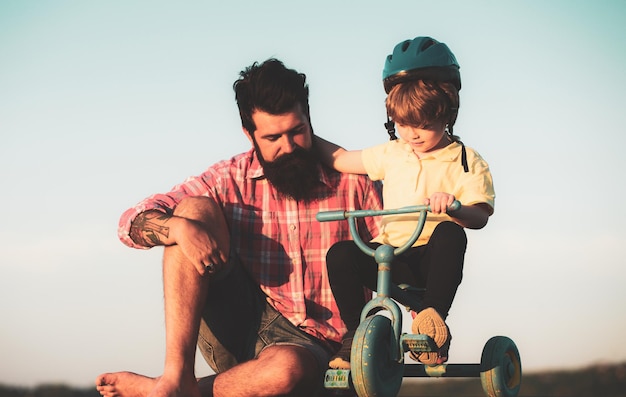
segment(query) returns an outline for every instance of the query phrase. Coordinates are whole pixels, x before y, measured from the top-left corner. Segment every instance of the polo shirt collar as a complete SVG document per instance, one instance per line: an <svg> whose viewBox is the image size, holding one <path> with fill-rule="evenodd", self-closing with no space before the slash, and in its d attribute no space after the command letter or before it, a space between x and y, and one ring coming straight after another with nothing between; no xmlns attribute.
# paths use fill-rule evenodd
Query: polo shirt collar
<svg viewBox="0 0 626 397"><path fill-rule="evenodd" d="M441 149L429 154L421 159L432 158L441 161L446 161L450 162L457 161L461 155L461 144L457 142L453 142ZM412 149L406 141L401 140L403 149L412 154Z"/></svg>

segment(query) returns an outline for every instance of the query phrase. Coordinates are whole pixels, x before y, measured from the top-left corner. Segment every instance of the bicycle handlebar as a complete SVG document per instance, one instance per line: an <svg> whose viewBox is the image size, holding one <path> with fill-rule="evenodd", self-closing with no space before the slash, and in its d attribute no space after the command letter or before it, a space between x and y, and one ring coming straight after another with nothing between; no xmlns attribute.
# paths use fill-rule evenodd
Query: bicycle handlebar
<svg viewBox="0 0 626 397"><path fill-rule="evenodd" d="M418 206L409 206L396 209L378 210L366 210L344 211L341 210L320 212L316 214L316 219L320 222L344 220L352 217L357 218L362 217L384 215L390 215L410 213L426 211L430 212L430 206L424 205ZM456 199L448 208L447 212L451 212L456 211L461 208L461 203Z"/></svg>

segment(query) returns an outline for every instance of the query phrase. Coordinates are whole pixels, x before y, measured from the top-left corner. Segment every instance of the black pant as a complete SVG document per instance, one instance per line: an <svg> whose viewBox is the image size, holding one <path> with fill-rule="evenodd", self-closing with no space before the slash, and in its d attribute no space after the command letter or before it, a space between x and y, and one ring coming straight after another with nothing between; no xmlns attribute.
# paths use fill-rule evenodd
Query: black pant
<svg viewBox="0 0 626 397"><path fill-rule="evenodd" d="M392 281L396 284L405 284L426 289L423 301L423 307L433 307L445 319L448 314L458 287L462 279L462 273L467 240L464 228L452 222L441 222L435 229L427 245L411 248L396 258L392 265ZM330 284L343 320L347 327L349 333L353 333L359 325L361 311L366 302L363 286L376 291L377 275L377 264L374 258L366 254L352 241L343 241L332 245L327 254L327 265ZM371 248L375 248L381 244L370 243Z"/></svg>

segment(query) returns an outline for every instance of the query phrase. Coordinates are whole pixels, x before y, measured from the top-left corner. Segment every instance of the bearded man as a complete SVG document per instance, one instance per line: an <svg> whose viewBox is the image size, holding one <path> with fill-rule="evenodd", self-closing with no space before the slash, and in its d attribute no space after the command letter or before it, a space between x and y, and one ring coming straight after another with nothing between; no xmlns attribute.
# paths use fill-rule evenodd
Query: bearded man
<svg viewBox="0 0 626 397"><path fill-rule="evenodd" d="M327 249L336 242L350 238L348 222L316 222L315 215L320 211L339 210L382 209L380 186L361 175L340 174L321 165L315 150L309 108L306 75L285 67L279 60L270 59L260 64L255 63L241 72L234 89L244 132L253 146L249 151L213 165L202 174L174 187L170 192L151 196L125 212L120 219L119 237L127 246L144 249L164 245L163 274L165 305L166 355L163 376L153 378L130 372L105 373L96 378L97 389L104 397L173 396L323 396L323 377L329 358L338 348L345 329L328 283L325 258ZM196 344L215 375L196 380L194 371ZM373 218L361 222L359 229L365 242L378 233L378 224Z"/></svg>

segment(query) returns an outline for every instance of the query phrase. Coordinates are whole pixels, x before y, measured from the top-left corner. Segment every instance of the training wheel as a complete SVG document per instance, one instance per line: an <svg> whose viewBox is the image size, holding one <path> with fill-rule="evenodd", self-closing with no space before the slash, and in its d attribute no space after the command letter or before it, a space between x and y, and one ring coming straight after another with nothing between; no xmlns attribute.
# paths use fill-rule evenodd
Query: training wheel
<svg viewBox="0 0 626 397"><path fill-rule="evenodd" d="M359 397L396 397L401 387L403 375L403 357L400 362L392 359L395 353L394 349L399 349L393 330L390 319L380 315L372 315L364 320L358 327L354 337L351 353L351 370L353 385Z"/></svg>
<svg viewBox="0 0 626 397"><path fill-rule="evenodd" d="M507 337L501 336L493 336L485 345L482 354L480 366L480 376L483 389L490 397L514 397L518 395L521 383L522 372L521 363L519 352L514 342Z"/></svg>

